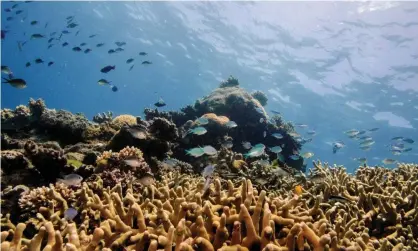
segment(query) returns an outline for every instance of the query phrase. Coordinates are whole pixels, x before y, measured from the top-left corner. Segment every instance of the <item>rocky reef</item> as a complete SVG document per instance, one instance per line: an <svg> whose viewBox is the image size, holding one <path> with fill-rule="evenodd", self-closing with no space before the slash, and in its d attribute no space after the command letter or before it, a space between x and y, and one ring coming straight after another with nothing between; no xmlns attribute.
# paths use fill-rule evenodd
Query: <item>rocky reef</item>
<svg viewBox="0 0 418 251"><path fill-rule="evenodd" d="M127 114L114 117L111 112L97 114L91 122L84 115L47 108L43 100L30 100L27 106L21 105L13 109L1 109L1 250L282 250L418 250L418 165L401 163L393 170L377 167L360 166L354 175L347 174L344 167L314 161L314 168L305 176L304 158L294 159L303 145L291 123L286 123L281 116L269 117L264 108L268 98L260 91L249 93L239 86L239 81L231 76L211 93L179 111L164 112L157 109L145 109L145 118ZM244 141L263 144L267 150L255 157L247 156ZM189 149L210 146L214 153L195 156L188 154ZM190 133L204 121L205 132L198 134ZM269 149L281 145L281 159ZM213 166L210 175L200 173L209 166ZM230 126L232 121L238 126Z"/></svg>

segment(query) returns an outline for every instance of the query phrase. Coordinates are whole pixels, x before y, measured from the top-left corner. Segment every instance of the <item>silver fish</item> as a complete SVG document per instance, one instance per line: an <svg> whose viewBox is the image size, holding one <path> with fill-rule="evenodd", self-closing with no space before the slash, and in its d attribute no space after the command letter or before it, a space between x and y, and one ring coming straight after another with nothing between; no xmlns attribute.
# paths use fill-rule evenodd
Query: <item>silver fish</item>
<svg viewBox="0 0 418 251"><path fill-rule="evenodd" d="M63 179L57 179L58 184L59 183L62 183L68 186L76 186L82 183L83 177L77 174L69 174L64 176Z"/></svg>
<svg viewBox="0 0 418 251"><path fill-rule="evenodd" d="M76 217L78 213L76 209L72 208L68 208L64 213L64 217L68 222L68 220L72 220Z"/></svg>

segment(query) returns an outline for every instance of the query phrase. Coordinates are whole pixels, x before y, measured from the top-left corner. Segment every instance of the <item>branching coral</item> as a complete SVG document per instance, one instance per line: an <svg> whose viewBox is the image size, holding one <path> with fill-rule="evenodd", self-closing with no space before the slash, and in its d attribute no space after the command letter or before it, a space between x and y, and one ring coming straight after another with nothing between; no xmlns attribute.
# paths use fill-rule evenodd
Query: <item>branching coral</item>
<svg viewBox="0 0 418 251"><path fill-rule="evenodd" d="M250 94L263 106L266 106L267 104L268 99L266 95L266 94L262 93L264 92L259 91L255 91Z"/></svg>
<svg viewBox="0 0 418 251"><path fill-rule="evenodd" d="M122 114L124 115L120 115L114 118L111 124L113 125L111 126L117 130L119 130L122 126L127 125L135 125L137 122L137 118L134 116L126 114Z"/></svg>
<svg viewBox="0 0 418 251"><path fill-rule="evenodd" d="M219 88L232 87L239 86L239 84L238 79L234 78L232 75L228 77L229 78L225 80L220 83Z"/></svg>

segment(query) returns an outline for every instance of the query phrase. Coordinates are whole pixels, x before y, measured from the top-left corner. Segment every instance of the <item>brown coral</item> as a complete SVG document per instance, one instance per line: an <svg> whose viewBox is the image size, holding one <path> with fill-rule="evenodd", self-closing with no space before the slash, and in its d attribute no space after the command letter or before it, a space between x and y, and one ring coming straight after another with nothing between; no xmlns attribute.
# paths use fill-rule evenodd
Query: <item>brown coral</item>
<svg viewBox="0 0 418 251"><path fill-rule="evenodd" d="M120 115L114 118L111 123L113 128L117 129L117 130L121 128L122 126L127 125L133 125L137 124L137 118L134 116L126 114L122 114L124 115Z"/></svg>

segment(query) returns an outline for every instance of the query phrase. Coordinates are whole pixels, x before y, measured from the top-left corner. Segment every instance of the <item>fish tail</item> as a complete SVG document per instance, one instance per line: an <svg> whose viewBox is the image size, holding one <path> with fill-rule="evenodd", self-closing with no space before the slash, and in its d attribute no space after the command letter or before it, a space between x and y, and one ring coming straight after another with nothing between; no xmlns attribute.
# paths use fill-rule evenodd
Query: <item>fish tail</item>
<svg viewBox="0 0 418 251"><path fill-rule="evenodd" d="M7 82L1 82L7 84L9 83L9 79L3 77L2 79Z"/></svg>

